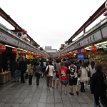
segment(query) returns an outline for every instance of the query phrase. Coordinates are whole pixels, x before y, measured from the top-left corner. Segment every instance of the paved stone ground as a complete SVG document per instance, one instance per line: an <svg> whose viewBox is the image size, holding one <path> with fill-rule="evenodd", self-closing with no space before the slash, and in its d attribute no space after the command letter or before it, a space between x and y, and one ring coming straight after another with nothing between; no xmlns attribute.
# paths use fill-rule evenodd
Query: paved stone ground
<svg viewBox="0 0 107 107"><path fill-rule="evenodd" d="M60 89L60 88L56 90L54 89L51 90L47 88L45 79L41 79L40 82L40 84L37 88L35 81L35 77L33 80L33 85L28 85L27 80L25 84L17 83L14 82L6 84L2 86L0 86L0 107L93 107L92 98L92 97L88 90L84 93L80 93L80 95L79 96L75 95L73 96L69 95L69 92L66 96L63 91L62 95L61 96Z"/></svg>

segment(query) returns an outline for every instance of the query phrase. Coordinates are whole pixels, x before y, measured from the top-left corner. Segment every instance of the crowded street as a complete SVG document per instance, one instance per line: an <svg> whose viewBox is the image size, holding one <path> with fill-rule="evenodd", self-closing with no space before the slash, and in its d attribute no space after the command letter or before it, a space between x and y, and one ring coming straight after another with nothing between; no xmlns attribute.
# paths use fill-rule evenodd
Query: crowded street
<svg viewBox="0 0 107 107"><path fill-rule="evenodd" d="M82 0L82 2L79 0L21 0L0 0L0 107L107 107L107 0Z"/></svg>

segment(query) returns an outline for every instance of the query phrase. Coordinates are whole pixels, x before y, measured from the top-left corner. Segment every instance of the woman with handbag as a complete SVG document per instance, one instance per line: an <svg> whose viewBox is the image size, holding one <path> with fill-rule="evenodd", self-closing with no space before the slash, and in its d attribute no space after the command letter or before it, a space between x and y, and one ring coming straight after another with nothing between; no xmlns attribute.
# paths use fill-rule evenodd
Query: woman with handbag
<svg viewBox="0 0 107 107"><path fill-rule="evenodd" d="M46 68L46 72L47 80L47 86L51 88L50 89L52 88L52 83L54 72L54 66L52 65L52 61L49 61L49 63Z"/></svg>

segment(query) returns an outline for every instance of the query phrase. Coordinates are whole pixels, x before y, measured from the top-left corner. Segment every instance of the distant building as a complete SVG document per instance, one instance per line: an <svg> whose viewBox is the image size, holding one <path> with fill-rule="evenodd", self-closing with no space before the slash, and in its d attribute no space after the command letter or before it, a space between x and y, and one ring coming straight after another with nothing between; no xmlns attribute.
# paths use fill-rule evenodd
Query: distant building
<svg viewBox="0 0 107 107"><path fill-rule="evenodd" d="M52 46L45 46L45 50L51 50L52 48Z"/></svg>
<svg viewBox="0 0 107 107"><path fill-rule="evenodd" d="M51 53L56 53L57 51L57 49L51 49L49 50L45 50L46 52Z"/></svg>
<svg viewBox="0 0 107 107"><path fill-rule="evenodd" d="M52 46L45 46L45 50L52 58L57 51L57 49L52 49Z"/></svg>

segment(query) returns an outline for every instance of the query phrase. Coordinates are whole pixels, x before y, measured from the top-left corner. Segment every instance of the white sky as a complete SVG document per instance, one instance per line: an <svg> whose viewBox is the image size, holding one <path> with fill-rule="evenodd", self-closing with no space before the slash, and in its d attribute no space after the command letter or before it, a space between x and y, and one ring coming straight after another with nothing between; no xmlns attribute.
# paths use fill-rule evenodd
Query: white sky
<svg viewBox="0 0 107 107"><path fill-rule="evenodd" d="M27 30L28 34L42 47L44 48L46 46L51 45L53 49L59 49L60 45L61 44L62 44L72 36L87 19L100 7L105 0L0 0L0 6L7 14L11 16L11 18L17 22L20 26L26 30ZM13 28L10 26L1 19L0 18L0 23L1 23L8 27L9 28Z"/></svg>

